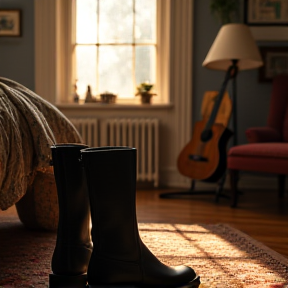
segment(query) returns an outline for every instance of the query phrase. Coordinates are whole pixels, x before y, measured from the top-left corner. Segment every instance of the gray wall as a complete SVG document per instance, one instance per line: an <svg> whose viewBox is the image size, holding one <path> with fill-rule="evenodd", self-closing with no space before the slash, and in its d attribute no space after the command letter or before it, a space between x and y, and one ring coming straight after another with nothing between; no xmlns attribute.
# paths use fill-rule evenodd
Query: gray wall
<svg viewBox="0 0 288 288"><path fill-rule="evenodd" d="M202 98L206 90L219 90L224 79L225 73L220 71L212 70L202 67L202 64L221 26L210 13L209 4L211 0L195 0L194 38L194 67L193 88L193 123L200 120L200 113ZM257 126L265 126L267 118L271 91L272 86L271 83L258 83L258 70L248 70L239 72L237 79L237 100L238 144L246 143L245 131L248 127ZM231 96L231 82L228 87L228 91ZM263 45L268 43L258 43Z"/></svg>
<svg viewBox="0 0 288 288"><path fill-rule="evenodd" d="M35 85L34 84L34 0L0 0L0 9L21 9L22 15L22 37L0 37L0 76L12 79L22 84L30 89L34 90Z"/></svg>
<svg viewBox="0 0 288 288"><path fill-rule="evenodd" d="M22 9L22 37L16 38L0 37L0 76L12 79L34 90L34 5L34 0L0 0L0 8ZM202 67L202 63L205 58L208 51L216 36L220 26L214 18L210 15L209 6L210 0L195 0L194 39L194 51L193 108L193 122L200 120L200 109L203 95L206 90L219 90L224 78L225 73L223 72L209 70ZM238 117L238 143L246 143L245 132L248 127L265 125L269 106L271 87L270 83L266 84L258 83L258 70L240 72L237 77L238 91L237 109Z"/></svg>

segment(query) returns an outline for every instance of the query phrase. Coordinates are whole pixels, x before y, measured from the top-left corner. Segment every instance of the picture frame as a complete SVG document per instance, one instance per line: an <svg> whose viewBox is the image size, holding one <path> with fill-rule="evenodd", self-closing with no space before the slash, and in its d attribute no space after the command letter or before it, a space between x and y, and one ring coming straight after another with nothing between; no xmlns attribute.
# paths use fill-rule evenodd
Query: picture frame
<svg viewBox="0 0 288 288"><path fill-rule="evenodd" d="M0 37L20 37L21 35L21 10L19 9L0 9Z"/></svg>
<svg viewBox="0 0 288 288"><path fill-rule="evenodd" d="M245 24L253 26L253 25L258 26L288 26L288 0L244 0L244 18Z"/></svg>
<svg viewBox="0 0 288 288"><path fill-rule="evenodd" d="M264 46L260 47L259 48L263 61L264 65L263 66L259 68L259 82L272 82L274 77L277 75L282 74L288 74L288 46L286 47L262 47Z"/></svg>

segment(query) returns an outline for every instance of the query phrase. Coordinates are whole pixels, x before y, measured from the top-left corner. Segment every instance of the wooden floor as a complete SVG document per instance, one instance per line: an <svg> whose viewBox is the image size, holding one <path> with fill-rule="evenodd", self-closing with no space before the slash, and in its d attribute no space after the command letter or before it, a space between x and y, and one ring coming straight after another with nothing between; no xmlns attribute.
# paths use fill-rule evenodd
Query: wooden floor
<svg viewBox="0 0 288 288"><path fill-rule="evenodd" d="M142 190L137 190L137 212L138 222L151 222L174 223L192 224L197 223L226 223L244 232L274 250L288 258L288 197L281 201L278 200L276 191L260 191L256 190L242 191L239 201L239 208L234 209L230 208L228 199L222 198L216 204L214 195L196 195L189 199L160 199L159 194L167 192L177 192L182 190L170 189L150 189ZM4 217L16 213L13 207L5 211L0 211L0 217Z"/></svg>
<svg viewBox="0 0 288 288"><path fill-rule="evenodd" d="M166 192L177 192L182 190L174 190L137 190L137 212L138 222L154 222L177 223L189 224L198 223L227 223L255 239L288 258L288 197L281 201L278 200L277 191L259 191L255 190L247 191L242 191L239 201L239 208L230 208L228 199L222 198L216 204L214 195L195 195L187 199L160 199L159 194Z"/></svg>

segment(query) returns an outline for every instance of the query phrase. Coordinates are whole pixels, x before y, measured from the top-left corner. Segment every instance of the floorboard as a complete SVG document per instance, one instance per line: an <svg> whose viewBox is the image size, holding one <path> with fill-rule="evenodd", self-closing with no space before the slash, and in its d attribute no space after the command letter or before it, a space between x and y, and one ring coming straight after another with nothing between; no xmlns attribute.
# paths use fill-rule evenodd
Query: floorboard
<svg viewBox="0 0 288 288"><path fill-rule="evenodd" d="M288 258L288 197L278 200L277 191L268 190L262 191L257 190L241 191L243 192L239 199L239 208L230 208L230 204L229 199L222 198L216 204L214 195L195 195L187 199L162 199L158 196L162 193L180 191L180 189L138 189L136 196L137 214L138 222L173 223L191 224L198 223L198 224L205 223L226 223L240 230L274 250ZM6 217L17 214L14 206L5 211L0 211L0 217Z"/></svg>
<svg viewBox="0 0 288 288"><path fill-rule="evenodd" d="M288 258L288 197L281 200L278 199L277 192L269 190L265 191L251 190L243 192L239 199L239 208L231 208L229 199L222 198L216 204L214 195L194 195L188 199L163 199L159 198L160 193L178 191L174 189L156 190L137 190L137 212L138 222L157 222L190 224L197 223L227 223L247 234L274 250Z"/></svg>

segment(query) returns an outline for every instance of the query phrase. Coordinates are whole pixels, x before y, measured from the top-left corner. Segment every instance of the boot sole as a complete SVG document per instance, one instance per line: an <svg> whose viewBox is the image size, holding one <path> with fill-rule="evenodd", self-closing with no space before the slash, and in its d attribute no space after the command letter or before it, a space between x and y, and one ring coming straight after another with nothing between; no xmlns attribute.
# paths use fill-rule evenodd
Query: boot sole
<svg viewBox="0 0 288 288"><path fill-rule="evenodd" d="M170 286L148 285L128 285L130 284L124 285L126 284L120 285L111 285L107 284L107 285L104 284L88 285L87 288L146 288L169 288L198 288L201 283L200 281L200 277L198 275L194 280L186 284L178 286L174 286L168 285Z"/></svg>
<svg viewBox="0 0 288 288"><path fill-rule="evenodd" d="M58 275L54 274L50 274L49 277L49 288L85 288L87 284L87 274L78 275L76 276Z"/></svg>

